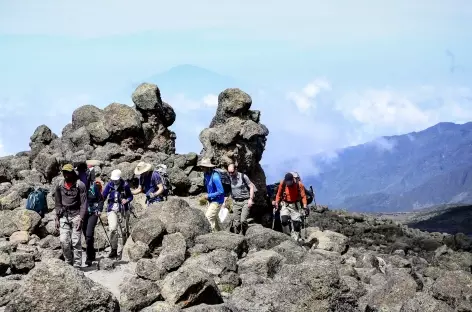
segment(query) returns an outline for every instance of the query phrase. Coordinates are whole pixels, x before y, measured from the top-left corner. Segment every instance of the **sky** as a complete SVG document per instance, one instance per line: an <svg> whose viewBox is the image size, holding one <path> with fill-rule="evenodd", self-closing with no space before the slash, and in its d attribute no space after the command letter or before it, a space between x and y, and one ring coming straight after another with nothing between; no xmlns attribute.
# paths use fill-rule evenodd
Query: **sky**
<svg viewBox="0 0 472 312"><path fill-rule="evenodd" d="M442 121L461 123L472 120L472 2L465 0L376 1L372 0L342 1L295 0L291 1L271 0L229 2L212 0L188 1L85 1L77 2L45 0L41 1L16 1L0 0L0 156L29 149L29 138L37 126L45 124L58 134L70 120L73 110L84 104L92 104L102 108L113 102L132 105L131 94L138 83L158 80L163 98L177 111L177 120L171 128L177 135L177 152L201 151L198 133L208 125L216 109L218 93L227 87L240 87L253 98L252 108L262 111L262 120L270 132L262 163L269 165L283 163L285 159L300 158L298 172L317 170L306 160L308 155L323 153L328 158L335 157L337 149L374 140L381 147L390 148L380 136L419 131ZM208 84L197 88L195 84L203 74L210 80ZM176 73L175 67L185 69Z"/></svg>

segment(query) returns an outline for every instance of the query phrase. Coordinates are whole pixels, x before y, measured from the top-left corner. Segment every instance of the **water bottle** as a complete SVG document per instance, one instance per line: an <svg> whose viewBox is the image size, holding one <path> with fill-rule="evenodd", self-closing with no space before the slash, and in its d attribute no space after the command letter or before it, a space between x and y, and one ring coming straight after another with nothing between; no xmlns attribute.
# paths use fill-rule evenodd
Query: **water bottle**
<svg viewBox="0 0 472 312"><path fill-rule="evenodd" d="M113 211L118 212L120 207L119 199L118 196L118 192L115 192L114 195L114 202L112 208Z"/></svg>

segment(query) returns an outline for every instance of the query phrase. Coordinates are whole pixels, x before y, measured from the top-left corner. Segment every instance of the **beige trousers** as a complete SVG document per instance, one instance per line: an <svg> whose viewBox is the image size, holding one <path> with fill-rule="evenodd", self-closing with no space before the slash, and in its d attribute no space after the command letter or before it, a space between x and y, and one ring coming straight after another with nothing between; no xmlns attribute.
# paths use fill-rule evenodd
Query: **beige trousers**
<svg viewBox="0 0 472 312"><path fill-rule="evenodd" d="M216 202L211 202L213 203L210 203L205 214L211 226L211 228L212 232L219 231L220 231L220 226L218 214L221 207L221 204L220 204Z"/></svg>
<svg viewBox="0 0 472 312"><path fill-rule="evenodd" d="M124 246L126 242L126 237L129 232L129 224L130 212L126 210L123 214L113 211L107 212L108 221L108 225L110 233L110 243L112 249L118 249L118 239L120 235L122 242L122 246ZM119 228L121 222L121 229Z"/></svg>

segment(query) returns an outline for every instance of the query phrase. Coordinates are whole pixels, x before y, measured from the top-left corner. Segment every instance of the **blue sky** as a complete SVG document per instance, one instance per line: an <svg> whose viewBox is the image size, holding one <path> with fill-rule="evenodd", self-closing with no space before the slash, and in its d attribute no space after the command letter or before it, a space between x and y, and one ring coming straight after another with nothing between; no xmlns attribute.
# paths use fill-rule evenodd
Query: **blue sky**
<svg viewBox="0 0 472 312"><path fill-rule="evenodd" d="M215 98L227 81L229 87L243 87L253 97L253 108L262 110L262 119L271 132L263 161L267 164L282 162L286 158L301 157L320 152L333 156L336 149L373 140L379 136L397 134L423 129L440 121L464 122L472 120L472 2L464 0L378 1L288 1L272 0L227 2L212 0L190 1L98 1L14 1L0 0L0 155L27 149L29 137L38 125L47 123L57 134L70 121L72 111L80 105L89 104L104 107L114 101L132 104L130 97L135 85L157 75L168 89L161 89L163 96L177 111L177 122L171 127L177 134L177 152L200 151L198 132L208 124L215 110ZM199 67L186 67L187 74L197 80L208 69L216 82L197 91L190 80L166 71L182 64L191 64ZM300 163L304 170L317 170L312 165ZM293 148L279 152L289 140Z"/></svg>

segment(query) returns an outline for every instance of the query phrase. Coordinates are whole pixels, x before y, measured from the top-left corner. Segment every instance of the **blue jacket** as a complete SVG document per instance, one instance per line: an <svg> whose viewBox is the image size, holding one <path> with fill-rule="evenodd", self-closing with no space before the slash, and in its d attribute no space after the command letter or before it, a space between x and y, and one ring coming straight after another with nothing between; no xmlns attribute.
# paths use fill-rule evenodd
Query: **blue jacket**
<svg viewBox="0 0 472 312"><path fill-rule="evenodd" d="M222 183L220 177L218 173L214 171L210 172L212 173L205 173L204 178L204 184L205 184L208 195L209 202L216 202L220 204L224 203L224 191Z"/></svg>
<svg viewBox="0 0 472 312"><path fill-rule="evenodd" d="M129 207L130 203L133 199L133 195L129 186L122 178L121 181L119 188L118 197L120 204L122 197L127 198L128 202L124 207L125 210L129 210ZM110 212L114 203L115 193L118 191L115 188L113 181L109 181L111 182L108 182L103 192L103 198L106 200L109 196L108 203L107 212Z"/></svg>

